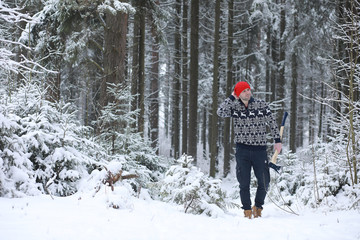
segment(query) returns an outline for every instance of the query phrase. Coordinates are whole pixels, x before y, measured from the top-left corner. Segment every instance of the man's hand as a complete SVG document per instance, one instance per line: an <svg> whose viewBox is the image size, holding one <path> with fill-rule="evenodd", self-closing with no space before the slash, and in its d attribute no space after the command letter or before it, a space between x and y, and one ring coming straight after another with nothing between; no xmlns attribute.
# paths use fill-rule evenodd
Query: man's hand
<svg viewBox="0 0 360 240"><path fill-rule="evenodd" d="M274 147L277 152L280 153L282 148L282 143L275 143Z"/></svg>
<svg viewBox="0 0 360 240"><path fill-rule="evenodd" d="M235 93L235 91L233 91L232 94L233 97L234 95L235 99L239 99L239 95L238 97Z"/></svg>

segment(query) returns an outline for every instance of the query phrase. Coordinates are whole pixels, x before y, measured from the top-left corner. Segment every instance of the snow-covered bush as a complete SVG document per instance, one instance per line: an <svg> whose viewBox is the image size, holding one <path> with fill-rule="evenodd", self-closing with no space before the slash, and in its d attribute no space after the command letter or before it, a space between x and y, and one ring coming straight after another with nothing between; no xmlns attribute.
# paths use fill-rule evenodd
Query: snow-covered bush
<svg viewBox="0 0 360 240"><path fill-rule="evenodd" d="M285 152L279 156L279 163L283 165L283 170L280 175L276 174L272 174L272 181L269 194L272 199L284 205L291 206L295 204L299 206L308 206L312 207L329 206L334 209L343 209L342 202L343 196L355 196L350 205L359 205L357 196L358 191L358 187L350 188L351 183L346 163L346 155L342 145L337 144L334 142L324 143L319 140L315 143L307 148L299 149L297 153Z"/></svg>
<svg viewBox="0 0 360 240"><path fill-rule="evenodd" d="M212 178L204 175L204 173L200 171L200 169L192 165L193 158L184 154L177 162L179 164L171 166L169 170L165 173L165 178L159 183L160 187L159 193L160 197L163 201L176 203L184 206L184 211L189 213L198 214L205 214L209 216L217 216L224 213L228 207L233 207L237 206L236 204L229 202L225 192L221 188L221 180Z"/></svg>
<svg viewBox="0 0 360 240"><path fill-rule="evenodd" d="M1 111L0 118L0 167L1 169L0 180L1 187L0 196L16 197L25 194L29 194L46 193L64 196L72 194L76 191L76 185L81 176L85 174L98 163L87 155L94 155L98 148L94 143L86 139L87 129L79 125L69 105L55 105L42 99L41 94L35 84L27 84L22 87L16 92L14 92L11 99L7 99L1 102L0 107Z"/></svg>
<svg viewBox="0 0 360 240"><path fill-rule="evenodd" d="M79 179L86 177L95 169L102 168L112 162L121 162L123 170L139 176L136 180L131 180L133 186L145 186L148 181L157 181L165 170L166 166L139 133L133 133L129 127L134 118L132 112L126 112L128 108L122 98L130 99L121 90L128 92L128 88L113 92L124 105L110 105L104 109L103 116L100 120L104 124L109 126L96 139L92 138L92 133L89 128L82 126L77 119L75 113L70 104L54 104L44 100L43 94L36 83L29 83L20 88L9 97L1 99L0 108L0 196L15 197L45 193L63 196L74 194L78 189Z"/></svg>
<svg viewBox="0 0 360 240"><path fill-rule="evenodd" d="M274 171L270 169L270 173L271 179L269 191L269 197L274 200L283 204L291 206L297 199L296 198L299 187L303 184L305 171L301 165L302 164L299 160L296 154L294 154L289 151L284 151L280 156L279 154L278 165L283 166L279 175Z"/></svg>
<svg viewBox="0 0 360 240"><path fill-rule="evenodd" d="M136 184L133 180L138 176L125 171L123 165L126 161L124 157L118 159L103 165L101 169L97 169L93 170L89 176L85 177L80 181L79 186L79 190L78 194L83 198L93 198L98 199L104 203L108 207L119 209L127 209L132 208L133 204L133 197L140 195L140 190ZM120 176L127 180L119 179L115 179ZM131 178L127 178L128 175Z"/></svg>
<svg viewBox="0 0 360 240"><path fill-rule="evenodd" d="M167 167L162 160L162 158L157 155L155 151L150 145L150 143L135 130L131 128L136 119L139 110L131 111L131 102L134 96L131 95L130 87L120 84L115 85L109 85L108 90L109 96L113 97L114 101L105 106L97 123L101 130L101 134L97 137L97 141L107 152L109 156L107 161L112 161L120 156L125 156L125 162L123 162L123 169L132 172L136 172L139 176L138 181L142 182L142 185L150 181L158 181L160 176L164 173Z"/></svg>
<svg viewBox="0 0 360 240"><path fill-rule="evenodd" d="M20 196L26 194L34 195L39 193L32 169L33 164L29 159L31 155L26 149L26 145L18 134L22 132L22 127L19 122L19 117L11 113L7 113L0 104L0 196Z"/></svg>

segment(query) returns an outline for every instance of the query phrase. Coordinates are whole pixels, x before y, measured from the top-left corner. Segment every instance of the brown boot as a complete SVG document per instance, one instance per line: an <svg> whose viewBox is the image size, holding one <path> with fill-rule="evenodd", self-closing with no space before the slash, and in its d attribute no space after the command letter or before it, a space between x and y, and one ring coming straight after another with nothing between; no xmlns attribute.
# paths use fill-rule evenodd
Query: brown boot
<svg viewBox="0 0 360 240"><path fill-rule="evenodd" d="M254 217L254 218L261 217L262 208L259 208L255 206L254 205L252 209L252 213Z"/></svg>
<svg viewBox="0 0 360 240"><path fill-rule="evenodd" d="M244 217L247 218L251 219L252 217L252 210L244 210Z"/></svg>

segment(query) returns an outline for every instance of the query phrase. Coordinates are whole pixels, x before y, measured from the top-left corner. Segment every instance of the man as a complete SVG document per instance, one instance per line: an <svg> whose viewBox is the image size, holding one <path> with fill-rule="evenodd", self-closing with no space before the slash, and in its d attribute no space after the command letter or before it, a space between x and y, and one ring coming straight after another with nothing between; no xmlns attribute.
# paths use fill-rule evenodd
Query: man
<svg viewBox="0 0 360 240"><path fill-rule="evenodd" d="M235 87L232 95L223 102L219 107L217 111L218 116L223 117L234 117L234 125L236 148L236 175L240 185L240 195L245 217L250 218L255 217L261 217L264 201L269 184L270 178L267 155L266 148L267 139L266 138L266 126L270 127L271 133L275 143L275 150L280 152L282 147L278 128L267 103L266 102L252 97L250 85L246 82L238 82ZM254 205L251 209L250 188L251 169L252 167L257 180L257 188Z"/></svg>

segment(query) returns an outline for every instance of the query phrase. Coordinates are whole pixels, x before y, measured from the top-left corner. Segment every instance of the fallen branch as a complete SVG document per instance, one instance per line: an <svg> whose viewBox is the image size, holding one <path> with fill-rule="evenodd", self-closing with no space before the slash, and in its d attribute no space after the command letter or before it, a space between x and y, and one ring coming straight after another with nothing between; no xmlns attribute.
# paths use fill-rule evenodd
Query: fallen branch
<svg viewBox="0 0 360 240"><path fill-rule="evenodd" d="M103 180L103 184L110 186L112 191L114 191L114 187L113 185L120 180L120 181L128 179L136 178L140 177L139 176L135 174L131 174L123 175L122 176L123 170L121 170L116 174L115 175L109 170L106 169L108 173L106 178Z"/></svg>
<svg viewBox="0 0 360 240"><path fill-rule="evenodd" d="M283 197L279 188L276 183L275 185L276 187L278 192L278 196L280 196L281 200L282 200L285 207L282 207L277 203L270 197L270 194L267 194L267 196L273 204L279 208L280 209L288 213L293 214L297 216L299 216L299 214L297 213L288 205ZM287 207L287 209L284 208Z"/></svg>

